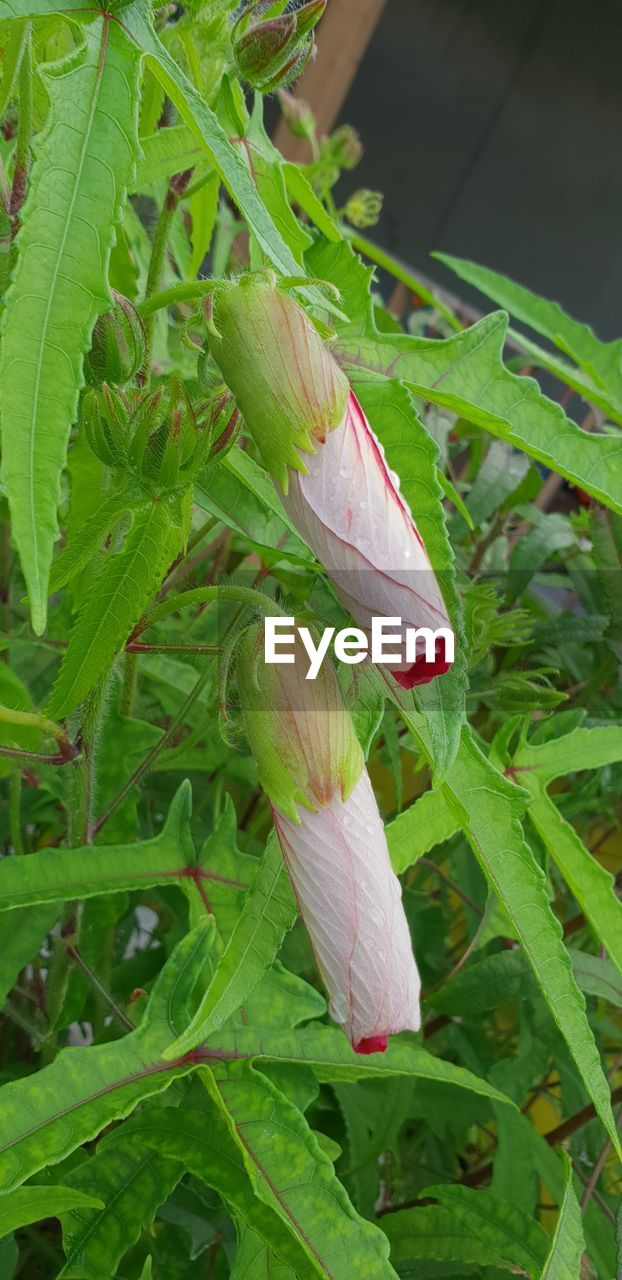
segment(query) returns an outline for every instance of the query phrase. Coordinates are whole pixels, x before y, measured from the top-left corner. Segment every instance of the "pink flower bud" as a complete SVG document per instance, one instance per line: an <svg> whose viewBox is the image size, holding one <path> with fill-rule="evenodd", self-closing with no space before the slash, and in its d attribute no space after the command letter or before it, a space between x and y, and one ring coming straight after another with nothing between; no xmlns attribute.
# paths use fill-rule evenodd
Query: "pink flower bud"
<svg viewBox="0 0 622 1280"><path fill-rule="evenodd" d="M407 628L447 629L447 636L437 638L434 661L427 661L423 647L417 649L415 661L386 662L399 684L406 688L422 684L447 671L453 656L446 653L446 642L451 638L451 627L436 578L410 510L399 491L399 480L387 467L383 450L352 390L342 422L327 434L315 453L305 456L306 473L289 468L287 493L281 496L288 515L335 583L350 614L365 632L371 632L373 618L401 618L403 626L390 629L404 638Z"/></svg>
<svg viewBox="0 0 622 1280"><path fill-rule="evenodd" d="M336 791L328 804L313 811L301 806L298 810L298 823L273 810L278 837L320 972L330 998L329 1009L332 1018L341 1025L358 1053L383 1052L390 1034L420 1028L419 996L420 983L401 897L401 886L391 867L385 834L367 773L365 769L345 801Z"/></svg>

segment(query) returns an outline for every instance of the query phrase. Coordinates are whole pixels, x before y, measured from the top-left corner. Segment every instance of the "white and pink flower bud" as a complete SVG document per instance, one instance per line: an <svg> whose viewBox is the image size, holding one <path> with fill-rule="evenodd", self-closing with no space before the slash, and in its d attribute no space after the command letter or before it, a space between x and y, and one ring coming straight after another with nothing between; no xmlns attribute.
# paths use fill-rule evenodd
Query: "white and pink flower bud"
<svg viewBox="0 0 622 1280"><path fill-rule="evenodd" d="M283 489L283 501L290 518L335 583L354 620L369 635L373 618L401 619L399 651L404 655L407 631L423 629L446 634L438 636L432 653L426 651L424 635L417 643L413 659L385 662L395 678L405 689L422 684L447 671L453 659L453 635L438 582L409 507L400 493L398 478L389 470L380 444L344 374L304 312L289 294L278 290L269 278L247 277L215 294L212 318L211 350L262 454L264 464Z"/></svg>
<svg viewBox="0 0 622 1280"><path fill-rule="evenodd" d="M298 823L274 810L274 820L281 847L329 1000L329 1015L342 1026L355 1050L360 1053L383 1052L389 1035L406 1029L417 1030L420 1025L419 999L420 983L401 897L401 886L391 867L385 834L367 772L364 768L355 787L345 800L336 791L329 803L313 812L300 807Z"/></svg>
<svg viewBox="0 0 622 1280"><path fill-rule="evenodd" d="M419 979L401 898L401 886L391 867L384 830L356 735L333 668L326 662L315 681L305 680L306 660L301 645L293 664L267 666L263 659L262 628L254 626L244 634L238 651L237 682L248 737L257 762L260 781L270 801L277 834L330 1003L330 1015L342 1025L357 1053L384 1051L390 1033L419 1028Z"/></svg>
<svg viewBox="0 0 622 1280"><path fill-rule="evenodd" d="M386 662L398 683L407 689L422 684L447 671L453 656L446 653L447 642L453 635L439 586L411 512L400 493L398 478L388 469L383 450L354 394L350 391L342 423L329 433L320 449L306 459L306 472L290 470L288 491L282 499L289 516L335 583L350 614L365 632L371 633L372 617L401 618L401 626L395 628L403 650L407 628L446 629L447 635L436 639L434 660L428 661L421 645L413 662Z"/></svg>

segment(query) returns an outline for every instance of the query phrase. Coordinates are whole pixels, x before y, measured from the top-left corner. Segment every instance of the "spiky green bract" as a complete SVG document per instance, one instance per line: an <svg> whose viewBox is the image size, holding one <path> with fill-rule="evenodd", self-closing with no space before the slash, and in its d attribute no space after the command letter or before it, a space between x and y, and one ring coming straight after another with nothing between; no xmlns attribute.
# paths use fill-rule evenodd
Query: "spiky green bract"
<svg viewBox="0 0 622 1280"><path fill-rule="evenodd" d="M349 388L347 380L308 317L289 293L275 288L273 277L266 273L241 277L235 284L216 290L208 331L208 341L213 354L261 453L265 467L287 492L288 467L305 470L301 452L312 452L343 419Z"/></svg>
<svg viewBox="0 0 622 1280"><path fill-rule="evenodd" d="M264 659L264 622L251 626L242 637L238 653L237 675L240 699L249 741L258 766L260 782L275 809L298 823L297 804L313 809L328 804L335 793L347 798L361 775L364 765L363 754L333 668L325 661L316 679L306 680L308 661L297 632L292 655L296 660L289 664L267 664Z"/></svg>

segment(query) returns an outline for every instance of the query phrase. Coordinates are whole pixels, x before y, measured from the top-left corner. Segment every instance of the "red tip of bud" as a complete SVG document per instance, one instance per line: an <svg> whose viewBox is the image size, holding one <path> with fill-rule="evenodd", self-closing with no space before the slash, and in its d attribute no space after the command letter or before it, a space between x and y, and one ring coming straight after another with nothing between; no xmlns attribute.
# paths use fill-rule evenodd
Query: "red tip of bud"
<svg viewBox="0 0 622 1280"><path fill-rule="evenodd" d="M591 497L586 491L579 487L573 486L575 493L580 504L585 507L589 507L591 504Z"/></svg>
<svg viewBox="0 0 622 1280"><path fill-rule="evenodd" d="M364 1038L358 1044L354 1046L354 1050L357 1054L368 1055L374 1053L382 1053L386 1052L388 1045L388 1037L385 1035L377 1035Z"/></svg>
<svg viewBox="0 0 622 1280"><path fill-rule="evenodd" d="M445 641L443 637L439 637L435 643L435 658L433 662L428 662L423 654L415 662L407 671L395 671L391 673L399 685L408 690L427 683L448 671L451 664L446 658L445 649Z"/></svg>

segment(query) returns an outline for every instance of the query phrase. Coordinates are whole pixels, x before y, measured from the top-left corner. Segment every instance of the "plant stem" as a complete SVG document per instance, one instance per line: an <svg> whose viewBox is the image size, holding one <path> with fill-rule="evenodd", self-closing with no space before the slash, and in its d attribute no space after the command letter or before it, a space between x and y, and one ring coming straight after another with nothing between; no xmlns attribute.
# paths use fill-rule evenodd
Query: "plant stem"
<svg viewBox="0 0 622 1280"><path fill-rule="evenodd" d="M140 309L144 322L146 351L142 372L143 385L148 386L151 378L151 366L153 346L154 326L153 311L144 311L145 304L159 288L164 267L168 239L174 215L187 186L192 170L174 176L170 181L154 232L146 284L145 299Z"/></svg>
<svg viewBox="0 0 622 1280"><path fill-rule="evenodd" d="M82 971L91 985L103 1001L109 1008L124 1030L134 1031L133 1024L116 1002L113 997L100 980L97 974L86 961L75 946L71 945L67 949L69 957Z"/></svg>
<svg viewBox="0 0 622 1280"><path fill-rule="evenodd" d="M23 855L24 851L21 829L21 805L22 775L20 769L16 769L10 776L9 785L9 827L11 844L16 855Z"/></svg>
<svg viewBox="0 0 622 1280"><path fill-rule="evenodd" d="M139 650L128 647L124 660L124 676L120 709L122 715L132 717L137 684L138 668L138 659L137 654Z"/></svg>
<svg viewBox="0 0 622 1280"><path fill-rule="evenodd" d="M358 233L349 235L350 243L362 254L403 284L426 304L432 307L443 316L453 329L460 331L463 327L447 306L435 294L395 258L374 243Z"/></svg>
<svg viewBox="0 0 622 1280"><path fill-rule="evenodd" d="M139 312L144 321L152 316L155 312L183 302L203 298L213 291L213 281L181 282L146 297L138 307Z"/></svg>
<svg viewBox="0 0 622 1280"><path fill-rule="evenodd" d="M108 807L92 826L89 835L90 841L94 838L130 792L140 781L144 775L151 767L154 761L175 735L176 731L183 723L187 712L199 696L212 673L211 664L207 664L205 669L188 695L174 719L158 741L110 803Z"/></svg>
<svg viewBox="0 0 622 1280"><path fill-rule="evenodd" d="M24 38L19 75L19 116L15 155L15 163L10 206L10 212L16 223L26 194L26 190L32 129L33 97L32 53L31 24L28 23Z"/></svg>

